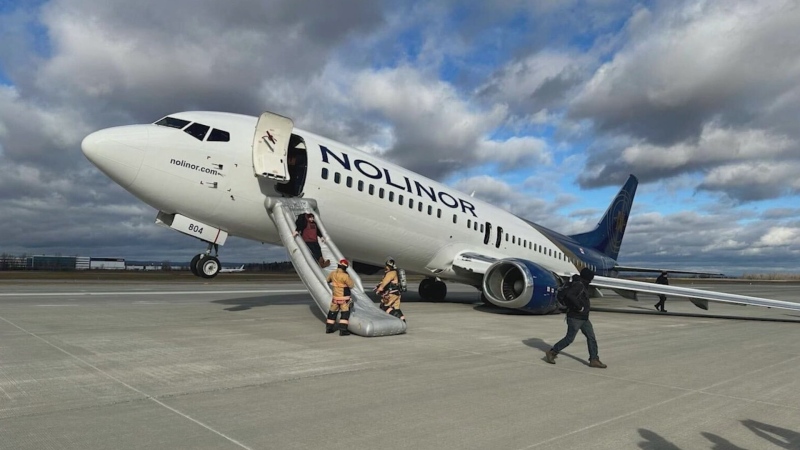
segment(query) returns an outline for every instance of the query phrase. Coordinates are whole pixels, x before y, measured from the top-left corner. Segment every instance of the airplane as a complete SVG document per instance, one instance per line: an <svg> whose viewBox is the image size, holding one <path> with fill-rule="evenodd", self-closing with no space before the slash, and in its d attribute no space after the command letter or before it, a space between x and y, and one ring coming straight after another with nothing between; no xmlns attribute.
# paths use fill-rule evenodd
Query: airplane
<svg viewBox="0 0 800 450"><path fill-rule="evenodd" d="M243 264L238 267L234 268L228 268L220 267L219 272L220 273L233 273L244 272L244 264ZM191 266L195 268L195 272L196 270L196 264Z"/></svg>
<svg viewBox="0 0 800 450"><path fill-rule="evenodd" d="M661 271L620 266L616 263L639 180L632 174L592 230L569 237L375 156L344 144L294 127L293 120L267 111L258 117L223 112L188 111L168 115L152 123L114 127L93 132L82 141L83 154L98 168L127 191L158 210L156 223L205 241L208 248L191 259L194 274L209 279L221 271L217 251L229 235L288 247L296 268L307 250L291 241L290 219L299 212L310 211L316 213L332 247L353 262L351 267L362 273L378 272L389 254L409 273L425 275L418 288L422 299L437 301L446 298L447 282L465 283L479 289L483 303L537 314L547 314L559 311L555 291L567 280L586 266L597 274L591 284L591 296L602 296L601 289L610 289L627 298L636 300L641 293L689 298L699 308L708 309L708 301L800 310L797 303L622 279L618 275L625 270ZM312 294L325 281L309 272L301 276Z"/></svg>

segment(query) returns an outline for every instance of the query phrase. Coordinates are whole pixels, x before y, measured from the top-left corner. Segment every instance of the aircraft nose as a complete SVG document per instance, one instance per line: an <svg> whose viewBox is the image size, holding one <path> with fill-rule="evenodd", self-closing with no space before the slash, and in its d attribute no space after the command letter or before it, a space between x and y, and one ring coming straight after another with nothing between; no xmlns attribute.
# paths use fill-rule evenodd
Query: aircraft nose
<svg viewBox="0 0 800 450"><path fill-rule="evenodd" d="M148 133L146 129L138 126L125 126L105 129L92 133L85 137L81 144L82 150L86 158L112 179L123 187L129 187L136 178L142 163L148 139Z"/></svg>

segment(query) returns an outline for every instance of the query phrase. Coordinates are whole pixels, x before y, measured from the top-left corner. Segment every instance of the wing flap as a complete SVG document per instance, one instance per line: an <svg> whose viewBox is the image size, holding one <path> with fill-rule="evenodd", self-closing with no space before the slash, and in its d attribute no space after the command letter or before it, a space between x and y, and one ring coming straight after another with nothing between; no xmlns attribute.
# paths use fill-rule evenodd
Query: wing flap
<svg viewBox="0 0 800 450"><path fill-rule="evenodd" d="M689 299L694 304L700 308L707 310L709 301L733 304L741 304L800 311L800 303L796 303L762 298L682 287L650 283L599 276L595 276L590 285L600 288L606 288L614 290L633 291L641 293L661 294Z"/></svg>

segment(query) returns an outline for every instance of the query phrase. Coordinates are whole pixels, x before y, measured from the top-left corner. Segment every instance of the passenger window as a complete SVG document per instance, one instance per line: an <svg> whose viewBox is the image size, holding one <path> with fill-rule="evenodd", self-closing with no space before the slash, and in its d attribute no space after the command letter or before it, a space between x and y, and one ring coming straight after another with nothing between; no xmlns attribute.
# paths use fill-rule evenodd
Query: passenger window
<svg viewBox="0 0 800 450"><path fill-rule="evenodd" d="M425 206L421 203L423 202L418 202L418 211L421 212L423 211L423 206Z"/></svg>
<svg viewBox="0 0 800 450"><path fill-rule="evenodd" d="M457 224L457 216L455 213L453 216L453 223L456 224Z"/></svg>
<svg viewBox="0 0 800 450"><path fill-rule="evenodd" d="M154 123L156 125L163 126L172 128L181 129L185 128L190 122L188 121L171 117L165 117Z"/></svg>
<svg viewBox="0 0 800 450"><path fill-rule="evenodd" d="M351 188L353 184L353 178L350 176L349 175L346 179L346 186L349 188Z"/></svg>
<svg viewBox="0 0 800 450"><path fill-rule="evenodd" d="M484 225L482 222L480 225L480 232L483 233L484 231Z"/></svg>
<svg viewBox="0 0 800 450"><path fill-rule="evenodd" d="M217 142L230 142L230 134L226 131L221 130L217 129L213 129L206 140L210 142L212 141Z"/></svg>
<svg viewBox="0 0 800 450"><path fill-rule="evenodd" d="M338 172L337 171L334 175L334 181L336 184L340 184L341 180L341 174Z"/></svg>
<svg viewBox="0 0 800 450"><path fill-rule="evenodd" d="M374 195L375 188L373 184L371 184L369 185L369 189L368 191L369 195Z"/></svg>
<svg viewBox="0 0 800 450"><path fill-rule="evenodd" d="M512 236L512 244L515 244L516 242L516 237L514 236Z"/></svg>
<svg viewBox="0 0 800 450"><path fill-rule="evenodd" d="M414 200L413 199L409 199L408 204L409 208L412 209L413 209L414 204Z"/></svg>
<svg viewBox="0 0 800 450"><path fill-rule="evenodd" d="M326 180L328 179L329 173L327 168L323 168L322 171L321 177Z"/></svg>
<svg viewBox="0 0 800 450"><path fill-rule="evenodd" d="M468 219L467 222L467 227L468 229L471 228L472 223L471 219Z"/></svg>
<svg viewBox="0 0 800 450"><path fill-rule="evenodd" d="M384 198L384 194L385 192L384 188L380 188L379 191L379 195L378 193L379 198L383 199Z"/></svg>
<svg viewBox="0 0 800 450"><path fill-rule="evenodd" d="M398 197L398 204L402 206L404 203L404 196L401 194L399 194Z"/></svg>
<svg viewBox="0 0 800 450"><path fill-rule="evenodd" d="M359 180L357 186L357 188L359 192L363 192L364 186L364 182L361 180Z"/></svg>
<svg viewBox="0 0 800 450"><path fill-rule="evenodd" d="M184 130L184 132L202 141L208 131L210 127L199 123L194 123Z"/></svg>
<svg viewBox="0 0 800 450"><path fill-rule="evenodd" d="M390 202L394 202L394 192L389 190L388 199Z"/></svg>
<svg viewBox="0 0 800 450"><path fill-rule="evenodd" d="M475 232L476 231L478 230L478 223L476 220L473 224L473 228Z"/></svg>

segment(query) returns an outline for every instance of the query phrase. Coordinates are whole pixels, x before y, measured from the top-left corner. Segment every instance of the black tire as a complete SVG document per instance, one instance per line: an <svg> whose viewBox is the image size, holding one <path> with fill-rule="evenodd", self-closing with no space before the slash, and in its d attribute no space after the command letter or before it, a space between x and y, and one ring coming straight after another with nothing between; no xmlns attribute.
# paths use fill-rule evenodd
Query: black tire
<svg viewBox="0 0 800 450"><path fill-rule="evenodd" d="M193 275L200 277L200 275L197 269L197 266L198 262L202 255L201 254L197 254L191 259L189 267Z"/></svg>
<svg viewBox="0 0 800 450"><path fill-rule="evenodd" d="M438 281L434 281L430 289L430 299L435 302L443 301L445 299L447 292L447 286L444 282L436 280Z"/></svg>
<svg viewBox="0 0 800 450"><path fill-rule="evenodd" d="M200 276L207 279L213 278L219 273L221 266L218 258L211 256L207 256L207 257L199 259L196 268Z"/></svg>
<svg viewBox="0 0 800 450"><path fill-rule="evenodd" d="M435 280L429 278L425 278L419 283L418 292L421 299L426 300L430 300L430 293L432 284Z"/></svg>

